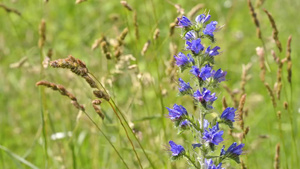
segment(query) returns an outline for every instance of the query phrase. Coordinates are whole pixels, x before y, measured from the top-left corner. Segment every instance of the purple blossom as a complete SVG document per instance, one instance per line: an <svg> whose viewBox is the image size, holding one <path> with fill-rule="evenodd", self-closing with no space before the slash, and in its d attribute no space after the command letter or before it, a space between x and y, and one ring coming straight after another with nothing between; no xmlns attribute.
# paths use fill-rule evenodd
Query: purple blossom
<svg viewBox="0 0 300 169"><path fill-rule="evenodd" d="M190 54L188 54L186 55L180 52L179 52L177 56L179 57L174 56L174 57L176 61L176 65L180 67L182 67L190 63L194 63L194 60Z"/></svg>
<svg viewBox="0 0 300 169"><path fill-rule="evenodd" d="M185 108L181 105L174 104L173 107L173 109L171 109L167 107L167 108L169 112L169 118L172 120L177 120L181 118L183 116L187 115L187 112Z"/></svg>
<svg viewBox="0 0 300 169"><path fill-rule="evenodd" d="M197 54L201 51L205 49L204 48L202 44L201 43L201 39L199 38L190 42L191 41L186 41L186 47L187 45L186 49L190 50L194 53Z"/></svg>
<svg viewBox="0 0 300 169"><path fill-rule="evenodd" d="M243 150L242 150L244 146L244 144L241 144L237 146L237 144L235 141L225 152L225 146L222 147L221 151L220 156L224 156L230 158L234 160L238 163L240 162L239 160L239 156L242 154Z"/></svg>
<svg viewBox="0 0 300 169"><path fill-rule="evenodd" d="M234 122L235 120L234 121L235 115L235 111L238 110L231 107L227 107L223 112L221 116L221 119L230 120L228 121Z"/></svg>
<svg viewBox="0 0 300 169"><path fill-rule="evenodd" d="M225 81L226 80L225 77L227 73L226 71L221 71L223 70L219 69L216 71L213 70L212 73L212 75L215 80L219 82Z"/></svg>
<svg viewBox="0 0 300 169"><path fill-rule="evenodd" d="M217 124L207 131L205 128L205 131L203 133L203 139L210 143L213 143L214 145L218 145L219 143L223 141L222 134L223 136L224 131L219 131L219 129L218 122Z"/></svg>
<svg viewBox="0 0 300 169"><path fill-rule="evenodd" d="M187 41L196 39L196 35L195 31L192 30L192 31L187 32L185 35L185 40L187 40Z"/></svg>
<svg viewBox="0 0 300 169"><path fill-rule="evenodd" d="M219 54L220 53L216 50L218 50L221 48L218 46L216 46L212 49L210 49L210 45L206 50L205 53L209 55L210 56L215 56Z"/></svg>
<svg viewBox="0 0 300 169"><path fill-rule="evenodd" d="M198 15L195 20L197 23L205 23L206 22L210 19L211 15L207 14L207 16L204 14L200 14L202 15Z"/></svg>
<svg viewBox="0 0 300 169"><path fill-rule="evenodd" d="M187 119L183 121L182 121L179 126L182 128L187 127L190 123Z"/></svg>
<svg viewBox="0 0 300 169"><path fill-rule="evenodd" d="M197 77L203 79L201 80L206 80L206 79L211 77L212 76L211 72L212 68L211 69L210 65L206 65L206 66L201 68L201 72L197 66L192 66L192 70L191 68L190 72Z"/></svg>
<svg viewBox="0 0 300 169"><path fill-rule="evenodd" d="M169 141L170 149L172 153L172 156L178 156L186 150L182 147L184 146L178 145L172 141Z"/></svg>
<svg viewBox="0 0 300 169"><path fill-rule="evenodd" d="M205 160L205 169L223 169L225 168L221 168L222 164L223 163L219 163L216 167L214 164L214 163L212 159L207 160L206 158Z"/></svg>
<svg viewBox="0 0 300 169"><path fill-rule="evenodd" d="M192 144L192 146L194 149L198 147L201 147L203 145L199 143L194 143L196 144Z"/></svg>
<svg viewBox="0 0 300 169"><path fill-rule="evenodd" d="M178 19L178 25L181 27L187 27L192 25L191 21L186 17L184 16L182 16L181 20L180 18L176 18Z"/></svg>
<svg viewBox="0 0 300 169"><path fill-rule="evenodd" d="M195 95L193 95L195 99L201 102L212 102L216 100L218 98L214 95L216 94L214 92L211 96L211 91L205 88L204 87L202 93L198 90L193 94Z"/></svg>
<svg viewBox="0 0 300 169"><path fill-rule="evenodd" d="M217 21L214 21L210 22L210 23L206 25L205 29L203 31L204 34L207 35L214 37L212 36L214 36L213 33L216 29L216 25L219 23Z"/></svg>
<svg viewBox="0 0 300 169"><path fill-rule="evenodd" d="M179 83L180 87L178 88L181 93L183 93L187 92L193 88L191 87L189 81L188 83L184 82L180 77L179 79Z"/></svg>

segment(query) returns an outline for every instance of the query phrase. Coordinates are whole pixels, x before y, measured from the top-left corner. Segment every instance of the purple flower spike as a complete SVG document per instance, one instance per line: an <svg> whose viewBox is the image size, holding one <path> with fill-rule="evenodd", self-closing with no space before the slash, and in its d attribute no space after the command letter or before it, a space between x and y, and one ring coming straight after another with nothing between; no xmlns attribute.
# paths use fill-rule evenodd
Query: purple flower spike
<svg viewBox="0 0 300 169"><path fill-rule="evenodd" d="M183 121L182 121L179 126L182 128L183 128L187 127L190 123L187 119Z"/></svg>
<svg viewBox="0 0 300 169"><path fill-rule="evenodd" d="M197 23L204 23L208 21L210 19L211 15L208 14L207 16L204 14L200 14L202 15L198 15L195 20Z"/></svg>
<svg viewBox="0 0 300 169"><path fill-rule="evenodd" d="M235 111L238 110L231 107L227 107L223 112L221 116L221 119L230 120L228 121L234 122L235 120L234 121L235 115Z"/></svg>
<svg viewBox="0 0 300 169"><path fill-rule="evenodd" d="M185 151L183 147L184 146L178 145L172 141L169 141L170 149L172 153L172 156L178 156Z"/></svg>
<svg viewBox="0 0 300 169"><path fill-rule="evenodd" d="M242 150L244 146L244 144L241 144L237 146L237 143L235 142L226 150L228 151L223 150L225 149L225 147L224 145L221 151L220 156L224 156L230 158L234 160L238 163L240 162L239 157L242 154L243 150Z"/></svg>
<svg viewBox="0 0 300 169"><path fill-rule="evenodd" d="M167 108L169 112L169 118L172 120L177 120L181 118L183 116L187 115L187 111L186 110L183 106L175 104L173 105L173 109L171 109L167 107Z"/></svg>
<svg viewBox="0 0 300 169"><path fill-rule="evenodd" d="M206 66L201 68L201 72L197 66L192 66L192 70L191 68L190 72L197 77L203 79L201 80L206 80L206 79L211 77L212 76L211 71L212 70L210 66L211 65L206 65Z"/></svg>
<svg viewBox="0 0 300 169"><path fill-rule="evenodd" d="M203 101L208 102L212 102L216 100L217 98L215 95L215 93L211 94L213 95L209 94L212 92L207 89L205 88L204 87L202 93L198 90L193 94L195 95L193 95L195 99L200 101L201 102L205 102Z"/></svg>
<svg viewBox="0 0 300 169"><path fill-rule="evenodd" d="M181 27L187 27L192 25L191 21L186 17L184 16L182 16L181 20L180 18L176 18L178 19L178 25Z"/></svg>
<svg viewBox="0 0 300 169"><path fill-rule="evenodd" d="M209 129L209 130L208 132L205 128L205 131L203 133L203 139L210 143L211 143L215 145L219 145L218 144L223 141L222 134L223 136L224 131L219 131L219 128L218 123L214 126L212 127L214 128Z"/></svg>
<svg viewBox="0 0 300 169"><path fill-rule="evenodd" d="M190 63L194 63L194 60L190 54L187 54L187 56L180 52L179 52L177 56L178 57L174 56L174 57L176 61L176 65L180 67L182 67Z"/></svg>
<svg viewBox="0 0 300 169"><path fill-rule="evenodd" d="M185 40L189 41L192 40L196 39L196 35L195 31L192 30L192 31L187 32L185 35Z"/></svg>
<svg viewBox="0 0 300 169"><path fill-rule="evenodd" d="M227 73L226 71L221 71L223 70L219 69L216 71L213 70L212 73L212 75L216 81L220 82L219 83L226 80L225 77Z"/></svg>
<svg viewBox="0 0 300 169"><path fill-rule="evenodd" d="M204 34L207 35L214 37L212 36L214 36L213 33L216 29L216 25L219 23L217 21L214 21L210 22L210 23L206 25L205 29L203 31Z"/></svg>
<svg viewBox="0 0 300 169"><path fill-rule="evenodd" d="M188 41L186 41L186 47L187 45L186 49L190 50L194 53L197 54L201 51L205 49L204 48L202 44L201 43L201 39L199 38L195 40L192 40L192 42Z"/></svg>
<svg viewBox="0 0 300 169"><path fill-rule="evenodd" d="M205 167L203 168L208 169L223 169L225 168L221 168L222 164L223 163L219 163L216 167L214 164L214 163L212 159L207 160L206 158L205 160Z"/></svg>
<svg viewBox="0 0 300 169"><path fill-rule="evenodd" d="M212 49L210 49L210 45L206 50L205 53L209 55L210 56L215 56L219 54L220 53L216 50L218 50L221 48L218 46L216 46Z"/></svg>
<svg viewBox="0 0 300 169"><path fill-rule="evenodd" d="M190 83L188 83L184 82L180 77L179 80L179 86L180 84L179 90L181 93L185 93L192 89L192 86L191 88Z"/></svg>

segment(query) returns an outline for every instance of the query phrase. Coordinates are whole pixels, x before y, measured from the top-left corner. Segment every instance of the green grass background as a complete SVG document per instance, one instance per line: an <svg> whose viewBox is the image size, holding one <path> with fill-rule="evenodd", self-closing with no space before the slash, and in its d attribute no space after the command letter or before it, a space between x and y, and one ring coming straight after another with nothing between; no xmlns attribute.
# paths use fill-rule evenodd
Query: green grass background
<svg viewBox="0 0 300 169"><path fill-rule="evenodd" d="M270 53L270 49L274 49L281 58L285 57L287 39L289 35L293 36L292 44L293 78L292 86L287 81L286 64L283 68L283 85L282 96L277 108L273 108L268 92L259 78L259 60L254 48L262 45L261 41L256 37L255 28L245 0L208 0L198 1L194 0L184 1L151 0L127 1L137 13L140 39L135 38L133 22L133 12L128 11L117 1L91 0L75 5L75 1L59 1L51 0L47 3L41 0L2 0L0 3L20 11L21 17L0 8L0 146L0 168L29 168L21 160L25 160L40 168L124 168L119 158L96 128L83 114L78 118L79 111L72 106L67 98L46 88L43 103L35 83L40 80L46 80L63 85L77 96L80 103L85 105L88 112L109 137L131 168L138 168L138 164L124 131L115 115L106 102L101 105L107 117L103 122L93 111L91 102L94 98L91 90L84 80L66 70L47 68L41 73L41 58L38 46L38 28L41 20L45 19L47 26L46 34L47 38L43 53L52 47L53 51L52 59L65 58L70 54L84 61L98 79L112 79L112 85L105 85L127 118L142 134L141 143L157 168L187 168L186 162L182 160L171 163L166 148L170 139L181 144L189 143L192 139L187 132L179 136L171 121L166 117L167 113L165 107L170 107L175 103L183 105L192 110L191 98L178 97L176 88L172 88L166 71L168 62L172 56L169 50L169 42L177 44L179 52L183 47L185 42L180 38L180 30L176 28L175 35L169 37L169 25L178 15L173 4L180 4L186 13L198 3L203 3L212 16L212 20L216 20L225 27L216 34L217 44L222 50L222 54L216 57L216 67L224 69L228 72L226 85L233 89L239 88L241 79L242 65L250 63L253 65L249 72L251 78L246 85L247 100L245 105L249 114L245 120L245 125L251 128L246 140L245 154L241 156L248 168L272 168L274 163L275 147L277 143L281 143L281 168L299 168L299 127L300 92L298 75L300 64L298 57L300 49L298 48L300 32L298 12L300 1L294 0L267 1L256 10L260 22L263 38L267 47L266 58L271 70L266 73L266 80L272 87L276 80L277 66ZM129 70L120 75L111 74L116 61L108 61L99 49L91 50L92 43L103 34L109 38L116 38L125 27L129 27L129 33L125 40L124 54L131 54L137 59L131 64L137 64L142 73L152 75L152 83L139 82L134 72ZM273 15L279 31L279 37L283 47L283 53L279 53L272 39L272 29L268 19L262 8L266 8ZM51 135L57 132L67 132L73 130L73 137L56 140L51 140ZM151 167L138 145L134 142L145 169ZM45 143L42 129L41 112L43 104L46 121L45 126L47 145ZM10 68L9 64L17 62L26 55L27 61L21 68ZM229 94L221 87L217 92L219 97L225 96L230 107L232 105ZM277 110L282 110L282 134L281 136L276 115ZM140 53L144 44L148 39L152 42L144 57ZM158 40L153 41L153 33L157 27L161 32ZM283 109L283 101L289 102L290 112ZM222 107L221 99L217 99L215 106L219 111ZM228 146L233 140L229 137L223 142ZM168 92L165 97L161 93L164 88ZM112 16L119 16L117 21L111 20ZM237 164L231 163L233 168L240 168ZM267 135L265 139L261 138L262 135ZM12 156L12 152L20 157ZM48 150L47 157L44 147ZM189 77L185 74L180 76Z"/></svg>

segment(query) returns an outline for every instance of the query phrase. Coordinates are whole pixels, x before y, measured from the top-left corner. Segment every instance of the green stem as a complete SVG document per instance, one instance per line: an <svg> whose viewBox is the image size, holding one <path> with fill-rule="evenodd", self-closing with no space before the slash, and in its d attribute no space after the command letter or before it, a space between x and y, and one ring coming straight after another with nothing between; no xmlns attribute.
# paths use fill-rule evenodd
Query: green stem
<svg viewBox="0 0 300 169"><path fill-rule="evenodd" d="M184 154L183 156L189 160L190 162L191 163L192 163L195 168L200 169L195 163L196 162L192 160L188 155ZM202 168L202 167L201 166L201 168Z"/></svg>

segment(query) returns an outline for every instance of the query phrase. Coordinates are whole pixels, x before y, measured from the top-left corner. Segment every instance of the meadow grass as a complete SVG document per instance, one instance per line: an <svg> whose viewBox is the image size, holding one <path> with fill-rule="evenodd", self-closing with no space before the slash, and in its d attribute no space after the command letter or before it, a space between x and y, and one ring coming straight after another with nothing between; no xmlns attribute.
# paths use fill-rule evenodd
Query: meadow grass
<svg viewBox="0 0 300 169"><path fill-rule="evenodd" d="M166 108L175 103L189 105L188 109L193 110L190 98L178 99L177 94L177 82L178 76L175 69L170 67L170 61L175 53L179 52L184 44L180 37L180 29L175 28L174 34L170 36L170 25L178 16L176 3L187 13L195 6L201 2L205 7L196 14L200 14L209 9L214 21L218 20L219 24L225 27L215 35L223 53L216 58L216 65L228 72L228 81L224 82L239 103L241 94L247 94L244 110L248 113L244 117L244 128L249 127L249 132L245 138L245 153L240 157L247 168L272 168L276 161L277 144L280 143L280 168L300 168L299 156L299 111L300 107L299 96L300 92L298 74L300 63L298 62L300 29L297 23L297 10L300 6L300 2L296 0L265 1L261 6L256 7L256 2L252 1L260 26L262 38L257 38L255 25L252 20L247 1L234 0L218 1L165 1L153 0L127 1L132 10L127 9L118 1L89 0L78 4L73 1L37 1L1 0L0 4L8 8L14 9L21 13L7 12L3 6L0 7L0 127L0 168L126 168L116 152L90 119L81 111L77 109L70 103L69 99L50 89L35 86L36 82L44 80L64 85L66 89L75 95L79 103L85 105L85 111L107 136L130 168L167 168L188 168L184 160L170 163L170 155L166 147L169 140L177 137L182 142L191 140L191 136L187 133L177 136L175 130L167 116ZM84 79L66 69L43 68L42 63L49 49L53 49L51 60L66 58L71 55L85 63L95 79L105 86L113 102L102 101L100 108L105 117L102 121L93 108L92 100L96 99L90 86ZM266 86L273 90L277 77L278 64L274 61L271 51L272 49L281 60L286 56L288 36L292 35L291 47L292 73L292 83L288 81L287 62L282 66L282 87L280 100L276 99L276 107L274 107ZM94 50L90 49L95 41L105 35L107 42L119 44L122 54L119 62L114 57L110 61L103 50L103 42ZM268 16L262 9L267 9L274 18L279 33L277 38L281 41L282 51L280 53L272 36L272 28ZM256 47L264 47L265 82L260 81L260 59L256 52ZM43 19L46 25L44 45L38 45L40 37L38 29ZM235 102L227 91L221 88L216 94L225 97L228 105L233 106ZM126 27L128 32L121 44L118 38ZM243 65L252 65L245 75L242 79ZM225 138L225 144L240 139L233 137ZM150 41L146 50L141 55L144 45ZM220 100L215 106L221 110L222 105ZM232 168L240 168L238 164L230 163ZM117 49L110 47L112 57ZM244 84L244 93L240 85L244 77ZM53 137L59 133L64 136L63 138ZM242 130L236 129L232 133L240 133ZM159 35L153 38L158 28ZM135 137L130 131L134 131Z"/></svg>

